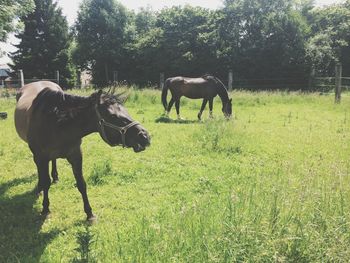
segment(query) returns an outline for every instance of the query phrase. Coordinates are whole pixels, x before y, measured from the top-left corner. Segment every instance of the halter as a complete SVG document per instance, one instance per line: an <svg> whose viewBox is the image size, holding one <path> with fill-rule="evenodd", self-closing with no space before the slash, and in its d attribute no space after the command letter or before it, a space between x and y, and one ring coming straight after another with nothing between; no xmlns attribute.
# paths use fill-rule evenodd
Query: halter
<svg viewBox="0 0 350 263"><path fill-rule="evenodd" d="M126 134L129 128L139 125L140 124L136 121L134 121L123 127L120 127L108 122L103 119L98 109L98 107L99 106L95 105L95 109L98 120L98 123L101 131L101 135L104 140L111 146L115 146L119 144L118 143L114 144L112 144L106 135L105 130L105 126L113 129L117 131L121 134L123 148L126 147L125 138L126 140Z"/></svg>

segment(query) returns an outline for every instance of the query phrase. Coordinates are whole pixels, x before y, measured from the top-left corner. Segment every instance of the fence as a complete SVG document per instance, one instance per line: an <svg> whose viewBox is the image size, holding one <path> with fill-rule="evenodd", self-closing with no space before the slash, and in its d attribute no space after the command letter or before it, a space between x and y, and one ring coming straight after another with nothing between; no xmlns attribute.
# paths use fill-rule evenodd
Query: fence
<svg viewBox="0 0 350 263"><path fill-rule="evenodd" d="M0 88L19 88L27 84L38 81L42 80L51 81L56 83L59 84L60 76L60 75L59 71L55 71L55 78L49 79L37 79L39 78L31 79L25 79L24 76L24 72L21 70L19 70L17 76L19 77L17 78L12 78L0 81Z"/></svg>
<svg viewBox="0 0 350 263"><path fill-rule="evenodd" d="M343 77L342 74L342 64L338 63L335 67L335 76L333 77L314 77L314 70L312 73L310 78L310 82L312 86L323 92L327 92L334 91L335 95L335 103L340 103L341 101L341 95L342 91L350 89L350 77Z"/></svg>
<svg viewBox="0 0 350 263"><path fill-rule="evenodd" d="M228 71L227 79L222 81L226 83L229 90L236 89L261 90L300 90L311 91L328 92L335 91L335 102L338 103L341 101L341 92L344 90L350 90L350 77L342 77L342 64L337 64L335 68L335 76L325 77L315 77L315 71L312 71L308 80L305 76L296 76L293 78L276 78L270 79L266 78L260 79L235 79L232 69ZM17 88L21 87L25 84L41 80L45 80L55 82L59 85L60 76L59 71L55 71L55 78L51 79L25 79L23 70L19 70L17 79L3 80L0 83L0 87ZM117 85L121 83L118 80L118 71L113 71L113 81L110 85ZM159 78L159 88L163 88L165 80L165 75L162 71ZM82 82L80 88L85 86Z"/></svg>
<svg viewBox="0 0 350 263"><path fill-rule="evenodd" d="M308 82L307 78L299 77L294 78L270 78L248 79L233 79L232 88L228 85L229 90L236 89L252 90L256 91L261 90L308 90Z"/></svg>
<svg viewBox="0 0 350 263"><path fill-rule="evenodd" d="M21 87L22 86L22 82L21 79L9 79L11 80L7 80L1 81L0 86L0 88L16 88L16 89ZM46 81L51 81L57 83L57 79L23 79L23 83L26 84L28 84L34 82L43 80Z"/></svg>
<svg viewBox="0 0 350 263"><path fill-rule="evenodd" d="M335 91L336 84L335 82L336 78L334 77L315 77L314 80L312 87L315 90L323 92L330 92ZM349 91L350 89L350 77L341 77L341 83L342 91Z"/></svg>

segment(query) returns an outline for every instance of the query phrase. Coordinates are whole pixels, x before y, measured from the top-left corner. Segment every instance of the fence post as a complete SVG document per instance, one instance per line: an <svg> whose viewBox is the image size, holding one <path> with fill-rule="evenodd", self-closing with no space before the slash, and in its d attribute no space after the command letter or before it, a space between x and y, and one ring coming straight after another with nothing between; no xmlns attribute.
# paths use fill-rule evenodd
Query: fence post
<svg viewBox="0 0 350 263"><path fill-rule="evenodd" d="M60 74L58 69L57 71L56 69L55 74L56 83L59 85L60 78Z"/></svg>
<svg viewBox="0 0 350 263"><path fill-rule="evenodd" d="M229 70L228 81L228 89L230 92L233 88L233 70Z"/></svg>
<svg viewBox="0 0 350 263"><path fill-rule="evenodd" d="M342 85L341 81L342 75L342 65L341 63L337 63L335 67L335 103L340 103L341 99L341 91Z"/></svg>
<svg viewBox="0 0 350 263"><path fill-rule="evenodd" d="M77 69L76 72L77 77L75 86L80 89L82 88L81 77L81 71Z"/></svg>
<svg viewBox="0 0 350 263"><path fill-rule="evenodd" d="M113 71L113 84L116 85L118 81L118 71Z"/></svg>
<svg viewBox="0 0 350 263"><path fill-rule="evenodd" d="M164 73L160 73L160 89L162 90L164 86L165 76L165 74Z"/></svg>
<svg viewBox="0 0 350 263"><path fill-rule="evenodd" d="M311 91L313 88L315 77L315 69L316 68L312 67L310 73L308 86L308 90Z"/></svg>
<svg viewBox="0 0 350 263"><path fill-rule="evenodd" d="M23 70L19 70L18 73L18 77L20 81L20 88L24 86L24 75Z"/></svg>

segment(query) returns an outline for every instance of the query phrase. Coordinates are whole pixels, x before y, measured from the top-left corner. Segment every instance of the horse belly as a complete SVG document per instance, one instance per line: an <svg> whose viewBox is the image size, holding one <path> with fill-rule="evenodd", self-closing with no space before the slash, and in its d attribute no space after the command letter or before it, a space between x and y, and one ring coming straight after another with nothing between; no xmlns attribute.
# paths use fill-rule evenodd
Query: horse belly
<svg viewBox="0 0 350 263"><path fill-rule="evenodd" d="M186 97L192 99L199 99L204 98L204 96L199 94L187 93L183 95Z"/></svg>
<svg viewBox="0 0 350 263"><path fill-rule="evenodd" d="M32 103L35 98L37 94L23 94L18 101L16 107L14 117L15 115L15 124L16 130L21 139L22 139L27 142L27 135L30 122L30 119L32 111Z"/></svg>
<svg viewBox="0 0 350 263"><path fill-rule="evenodd" d="M215 95L208 87L200 85L192 85L192 87L183 90L183 95L188 98L192 99L196 99L209 98L216 96Z"/></svg>

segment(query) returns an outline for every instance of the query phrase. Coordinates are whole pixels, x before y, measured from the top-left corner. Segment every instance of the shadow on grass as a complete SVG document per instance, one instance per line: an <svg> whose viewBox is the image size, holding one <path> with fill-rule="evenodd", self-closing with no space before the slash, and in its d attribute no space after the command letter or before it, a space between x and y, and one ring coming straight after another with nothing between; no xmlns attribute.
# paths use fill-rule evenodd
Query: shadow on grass
<svg viewBox="0 0 350 263"><path fill-rule="evenodd" d="M162 116L158 118L154 121L157 123L171 123L182 124L186 124L201 123L200 121L196 120L174 120L168 117Z"/></svg>
<svg viewBox="0 0 350 263"><path fill-rule="evenodd" d="M41 230L44 220L37 211L33 207L37 198L33 190L14 196L7 196L6 193L12 190L12 188L22 184L29 183L35 180L36 176L35 175L25 178L15 179L0 185L0 262L39 262L42 255L47 245L58 235L58 231L52 231L48 233L41 233Z"/></svg>

